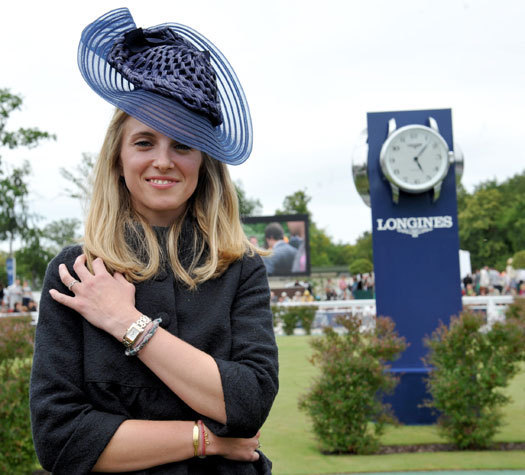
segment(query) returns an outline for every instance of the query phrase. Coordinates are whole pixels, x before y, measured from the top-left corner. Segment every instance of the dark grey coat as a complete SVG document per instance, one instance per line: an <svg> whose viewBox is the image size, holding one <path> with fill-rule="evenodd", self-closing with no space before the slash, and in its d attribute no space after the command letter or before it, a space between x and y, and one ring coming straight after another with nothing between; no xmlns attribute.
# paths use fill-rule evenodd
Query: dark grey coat
<svg viewBox="0 0 525 475"><path fill-rule="evenodd" d="M228 422L224 425L196 413L167 388L138 358L124 356L124 346L108 334L94 327L77 313L51 299L47 291L52 288L67 292L58 275L58 264L65 263L73 276L72 262L83 251L77 246L64 249L49 265L42 293L30 392L31 419L36 450L43 467L56 474L78 475L89 473L119 425L127 419L170 420L202 420L217 436L252 437L266 419L278 389L278 363L269 302L269 292L265 268L259 256L245 257L231 265L222 276L200 285L196 291L190 291L176 281L169 267L154 279L136 285L136 308L153 319L161 317L163 328L215 358L221 375ZM197 458L133 473L154 474L244 474L271 473L271 463L262 453L258 463L233 462L220 457Z"/></svg>

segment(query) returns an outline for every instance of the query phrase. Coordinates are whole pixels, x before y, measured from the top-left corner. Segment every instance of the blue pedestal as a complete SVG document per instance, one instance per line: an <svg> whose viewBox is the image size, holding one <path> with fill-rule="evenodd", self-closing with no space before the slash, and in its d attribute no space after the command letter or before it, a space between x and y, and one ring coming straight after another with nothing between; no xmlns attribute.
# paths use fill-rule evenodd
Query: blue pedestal
<svg viewBox="0 0 525 475"><path fill-rule="evenodd" d="M399 360L392 363L392 370L402 375L400 384L394 396L389 399L398 418L405 424L425 424L433 421L430 411L419 407L427 396L423 379L428 371L421 360L428 352L423 340L437 328L440 321L448 325L451 316L459 314L462 308L459 263L459 241L457 223L457 210L455 168L451 166L443 182L439 199L434 202L432 191L420 194L401 193L397 204L393 202L391 189L380 169L379 156L382 145L387 137L389 120L395 117L398 127L410 124L428 125L429 115L438 122L440 132L448 144L449 150L453 150L451 110L437 110L369 113L367 117L369 154L368 167L372 214L373 246L377 316L389 316L394 320L398 333L406 339L409 345Z"/></svg>
<svg viewBox="0 0 525 475"><path fill-rule="evenodd" d="M409 425L426 425L436 423L437 415L430 408L424 407L420 407L425 400L432 399L426 389L425 380L429 371L425 368L421 369L405 371L402 369L391 370L400 380L398 385L394 394L389 396L384 396L384 402L390 404L394 410L396 416L401 423Z"/></svg>

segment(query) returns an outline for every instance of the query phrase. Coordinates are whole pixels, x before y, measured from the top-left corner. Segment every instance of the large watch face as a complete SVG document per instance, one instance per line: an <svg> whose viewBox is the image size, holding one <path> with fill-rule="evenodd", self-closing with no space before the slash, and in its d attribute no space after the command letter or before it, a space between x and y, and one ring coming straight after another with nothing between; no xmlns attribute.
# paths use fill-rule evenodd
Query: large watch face
<svg viewBox="0 0 525 475"><path fill-rule="evenodd" d="M380 162L382 170L386 178L401 189L411 193L418 193L427 191L443 180L447 174L449 166L449 152L448 145L439 133L428 127L421 125L409 125L395 130L387 139L383 145L380 155Z"/></svg>

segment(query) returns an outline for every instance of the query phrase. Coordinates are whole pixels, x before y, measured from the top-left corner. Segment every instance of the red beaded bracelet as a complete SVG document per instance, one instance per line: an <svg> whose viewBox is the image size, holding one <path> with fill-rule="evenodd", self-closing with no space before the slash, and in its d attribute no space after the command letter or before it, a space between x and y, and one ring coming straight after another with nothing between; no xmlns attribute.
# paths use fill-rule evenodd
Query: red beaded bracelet
<svg viewBox="0 0 525 475"><path fill-rule="evenodd" d="M207 431L206 433L204 425L202 421L203 420L198 420L201 429L202 439L201 437L202 442L202 446L200 458L205 458L206 456L206 445L209 445L210 443L209 441Z"/></svg>

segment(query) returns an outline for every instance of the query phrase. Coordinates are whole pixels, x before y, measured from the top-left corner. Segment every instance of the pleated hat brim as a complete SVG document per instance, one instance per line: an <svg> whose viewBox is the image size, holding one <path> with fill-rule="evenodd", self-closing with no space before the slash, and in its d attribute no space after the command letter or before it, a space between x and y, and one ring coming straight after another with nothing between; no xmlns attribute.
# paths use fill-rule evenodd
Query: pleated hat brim
<svg viewBox="0 0 525 475"><path fill-rule="evenodd" d="M235 72L220 51L209 41L196 31L186 26L174 23L167 23L157 26L169 28L202 51L210 51L210 61L216 73L220 104L223 120L219 126L213 127L209 119L186 108L175 100L150 91L137 88L110 66L106 59L116 40L125 33L136 28L133 18L127 8L120 8L107 13L86 27L82 33L78 51L78 64L82 75L91 88L107 101L123 111L161 133L179 142L204 152L213 158L232 165L242 164L249 156L252 148L252 127L249 109L244 93Z"/></svg>

